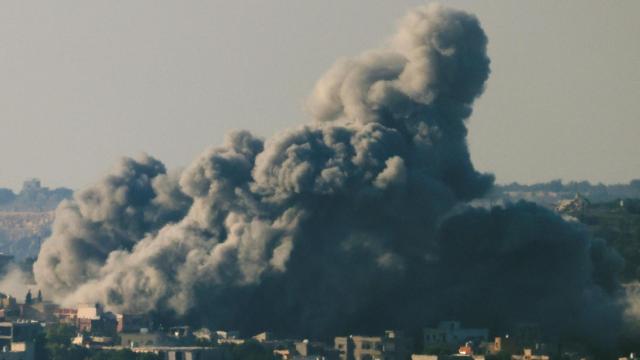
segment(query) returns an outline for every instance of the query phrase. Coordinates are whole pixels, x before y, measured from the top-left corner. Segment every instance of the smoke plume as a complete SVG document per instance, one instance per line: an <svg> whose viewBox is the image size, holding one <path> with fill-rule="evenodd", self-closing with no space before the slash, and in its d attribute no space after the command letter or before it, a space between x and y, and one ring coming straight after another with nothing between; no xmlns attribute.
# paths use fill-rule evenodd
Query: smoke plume
<svg viewBox="0 0 640 360"><path fill-rule="evenodd" d="M168 174L161 162L149 156L122 160L107 177L58 207L52 236L44 243L34 269L39 288L64 304L98 300L116 311L139 312L153 309L216 326L238 328L247 332L268 329L311 336L325 336L353 331L372 332L391 327L418 328L445 318L464 319L467 323L501 329L520 321L536 321L561 336L602 337L599 328L614 336L622 314L615 296L621 291L615 278L621 264L618 256L575 225L568 224L547 210L525 203L490 210L469 208L466 203L485 194L492 186L493 176L476 172L471 162L466 141L468 119L475 99L482 93L490 72L486 37L476 17L464 12L430 4L413 10L400 21L397 31L383 47L338 62L318 81L307 103L313 122L283 132L265 141L245 131L230 133L222 146L207 150L180 174Z"/></svg>

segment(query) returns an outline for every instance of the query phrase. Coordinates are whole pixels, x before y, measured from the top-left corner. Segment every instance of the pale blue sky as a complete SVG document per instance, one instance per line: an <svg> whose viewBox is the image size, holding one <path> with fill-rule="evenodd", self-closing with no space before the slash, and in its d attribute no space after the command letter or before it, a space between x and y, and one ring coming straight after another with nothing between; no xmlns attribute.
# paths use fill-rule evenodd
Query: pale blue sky
<svg viewBox="0 0 640 360"><path fill-rule="evenodd" d="M246 128L266 137L281 129L308 121L302 106L316 79L340 56L349 56L378 45L393 31L395 22L409 8L424 2L411 0L231 1L16 1L0 1L0 187L18 188L26 177L40 177L46 185L79 188L96 180L121 156L148 152L172 168L186 165L205 147L220 144L223 136L230 129ZM533 182L554 179L623 182L640 177L640 21L640 1L441 1L477 14L489 38L492 72L485 94L478 102L470 123L469 141L473 160L479 170L495 172L498 182Z"/></svg>

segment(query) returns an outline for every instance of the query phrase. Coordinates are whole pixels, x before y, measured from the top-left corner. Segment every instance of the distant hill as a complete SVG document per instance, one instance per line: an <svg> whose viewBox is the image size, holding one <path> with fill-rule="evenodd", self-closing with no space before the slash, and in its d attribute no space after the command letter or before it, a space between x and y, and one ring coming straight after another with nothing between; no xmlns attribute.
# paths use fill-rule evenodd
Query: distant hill
<svg viewBox="0 0 640 360"><path fill-rule="evenodd" d="M496 185L485 199L479 201L479 205L486 206L522 200L530 201L554 210L568 220L578 221L586 225L589 231L594 237L604 240L609 245L618 251L624 260L622 275L622 281L631 281L640 280L640 179L631 180L628 184L615 184L611 185L593 184L585 181L564 183L559 180L529 185L515 183L504 185Z"/></svg>
<svg viewBox="0 0 640 360"><path fill-rule="evenodd" d="M513 202L520 200L525 200L537 203L550 208L554 208L560 201L573 199L578 193L592 203L610 202L621 199L632 198L640 198L640 179L630 181L628 184L619 184L605 185L601 183L593 184L587 181L563 183L560 179L548 182L526 185L515 183L495 186L485 200L492 203Z"/></svg>
<svg viewBox="0 0 640 360"><path fill-rule="evenodd" d="M71 198L73 194L72 190L65 188L50 189L42 186L39 180L33 179L24 182L23 186L20 192L16 194L10 189L0 188L0 253L9 254L19 260L37 256L42 242L49 235L54 216L54 210L61 201Z"/></svg>
<svg viewBox="0 0 640 360"><path fill-rule="evenodd" d="M24 182L21 191L16 194L10 189L0 188L0 211L7 212L38 212L54 210L62 200L71 198L73 194L73 190L66 188L60 188L52 189L42 186L40 180L36 179L31 179Z"/></svg>
<svg viewBox="0 0 640 360"><path fill-rule="evenodd" d="M19 259L30 257L36 257L39 252L40 246L43 240L50 235L54 215L54 211L38 212L4 212L0 211L0 253L9 254Z"/></svg>
<svg viewBox="0 0 640 360"><path fill-rule="evenodd" d="M628 199L596 203L590 203L577 197L571 204L565 203L564 207L558 207L557 211L564 215L570 216L586 225L591 233L596 237L604 240L619 252L625 261L622 277L624 281L640 280L640 199Z"/></svg>
<svg viewBox="0 0 640 360"><path fill-rule="evenodd" d="M619 250L627 260L626 277L640 276L640 240L637 227L640 226L640 215L634 215L634 199L640 199L640 178L627 184L606 185L589 183L585 181L564 183L559 180L529 185L515 183L495 186L485 199L477 201L484 206L527 200L577 218L588 225L594 234L605 239ZM38 179L26 180L20 192L16 193L9 189L0 188L0 252L12 255L18 260L37 256L42 241L49 236L54 215L53 211L62 200L71 198L74 192L70 189L62 188L51 189L42 186ZM626 201L624 207L620 207L620 199L631 199ZM576 209L584 209L584 213L575 214ZM638 255L634 255L630 249L637 250Z"/></svg>

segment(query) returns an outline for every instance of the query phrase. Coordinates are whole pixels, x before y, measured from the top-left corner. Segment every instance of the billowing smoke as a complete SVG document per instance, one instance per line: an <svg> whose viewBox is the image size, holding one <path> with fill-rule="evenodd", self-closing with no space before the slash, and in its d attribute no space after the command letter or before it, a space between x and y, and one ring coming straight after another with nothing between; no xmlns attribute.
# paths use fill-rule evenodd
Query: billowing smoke
<svg viewBox="0 0 640 360"><path fill-rule="evenodd" d="M466 142L466 120L471 114L473 101L481 94L490 71L486 37L475 17L464 12L431 5L412 10L400 23L396 34L381 48L338 62L318 82L307 105L314 122L279 134L265 141L243 131L229 134L222 146L205 151L181 174L168 174L161 162L150 157L124 160L104 179L58 207L52 236L45 242L35 266L35 277L42 290L64 304L98 300L114 310L136 312L153 309L216 326L238 328L248 332L266 329L319 337L351 331L372 332L391 327L417 328L445 318L462 319L469 323L501 329L519 321L535 321L561 336L598 337L599 329L614 337L622 313L615 296L620 290L615 278L620 266L620 258L598 242L592 241L583 230L530 203L489 210L468 208L466 202L482 196L492 185L494 177L476 172L471 163Z"/></svg>

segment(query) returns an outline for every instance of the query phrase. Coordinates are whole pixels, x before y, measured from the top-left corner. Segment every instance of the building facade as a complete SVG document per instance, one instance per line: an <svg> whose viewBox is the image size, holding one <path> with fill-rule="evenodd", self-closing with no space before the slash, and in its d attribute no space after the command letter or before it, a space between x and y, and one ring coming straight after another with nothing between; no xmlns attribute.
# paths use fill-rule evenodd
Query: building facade
<svg viewBox="0 0 640 360"><path fill-rule="evenodd" d="M334 347L339 353L340 360L403 360L408 358L410 354L410 340L404 336L402 332L391 330L387 330L383 336L363 336L353 335L346 337L336 337L334 340Z"/></svg>

